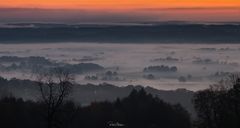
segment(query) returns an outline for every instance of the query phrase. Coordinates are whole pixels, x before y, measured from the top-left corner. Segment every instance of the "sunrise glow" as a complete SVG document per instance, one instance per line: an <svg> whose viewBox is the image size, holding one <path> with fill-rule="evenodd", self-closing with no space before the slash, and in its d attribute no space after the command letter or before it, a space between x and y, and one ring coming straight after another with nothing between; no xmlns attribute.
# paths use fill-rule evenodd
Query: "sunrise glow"
<svg viewBox="0 0 240 128"><path fill-rule="evenodd" d="M122 9L122 10L126 9L147 8L171 8L182 7L186 8L199 7L240 7L240 1L238 0L5 0L0 2L0 7L4 7L25 8L50 8L57 9L55 8L74 9L114 9L112 10L118 9Z"/></svg>
<svg viewBox="0 0 240 128"><path fill-rule="evenodd" d="M173 20L196 21L240 21L240 0L3 0L0 4L0 9L9 9L6 11L0 11L0 18L2 18L0 22L11 21L41 21L49 19L55 19L52 21L62 21L65 19L76 22L83 22L81 21L94 22L104 21L111 22L118 22L141 21L160 21ZM40 11L24 10L27 9L39 9L43 10L47 9L49 11ZM81 11L85 11L85 13L80 13ZM75 18L77 17L82 19L80 20ZM15 9L25 9L23 10L17 10ZM65 10L70 10L74 12L72 12Z"/></svg>

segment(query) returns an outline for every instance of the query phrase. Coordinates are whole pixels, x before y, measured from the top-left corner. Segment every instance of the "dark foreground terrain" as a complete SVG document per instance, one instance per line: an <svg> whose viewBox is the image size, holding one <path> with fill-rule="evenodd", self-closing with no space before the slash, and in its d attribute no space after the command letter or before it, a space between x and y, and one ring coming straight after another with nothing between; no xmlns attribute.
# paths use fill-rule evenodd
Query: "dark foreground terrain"
<svg viewBox="0 0 240 128"><path fill-rule="evenodd" d="M128 96L133 89L139 90L144 87L140 86L134 86L130 85L125 87L118 87L110 84L104 83L103 84L97 85L90 84L84 85L78 85L78 84L74 86L70 98L72 100L79 105L81 105L85 106L90 104L95 101L99 102L104 101L114 101L118 98L123 98ZM0 90L2 97L11 95L18 98L22 98L25 100L31 100L35 101L39 100L39 87L38 87L36 82L28 80L24 80L14 79L9 80L2 78L0 78ZM193 107L192 100L194 93L194 92L186 90L187 89L169 90L170 91L163 90L159 90L149 87L145 87L147 88L144 88L146 92L152 94L152 95L164 100L165 102L173 104L180 104L183 106L194 116L195 114Z"/></svg>
<svg viewBox="0 0 240 128"><path fill-rule="evenodd" d="M2 97L0 100L0 123L2 127L7 128L77 128L81 127L86 128L110 128L114 127L133 128L160 128L158 127L170 128L239 128L240 124L240 79L239 74L232 74L223 82L214 85L207 89L196 92L191 92L186 90L166 91L161 91L148 87L144 88L140 86L117 87L112 85L105 84L96 86L91 84L85 85L73 85L69 82L64 80L59 83L56 83L48 81L45 83L27 80L21 80L15 79L7 80L3 78L0 79L0 88ZM193 105L197 116L194 119L189 107ZM65 92L66 86L63 85L73 86L73 90L69 96L70 92Z"/></svg>
<svg viewBox="0 0 240 128"><path fill-rule="evenodd" d="M135 128L155 128L159 127L172 128L190 128L191 124L190 118L186 110L180 105L171 105L164 102L158 98L146 93L142 88L140 91L134 90L126 98L118 99L112 102L94 102L87 106L83 107L77 106L72 102L67 102L63 104L61 108L56 110L56 113L53 118L52 126L47 128L80 128L78 127L87 128L108 128L112 127ZM1 114L0 118L1 126L11 128L43 128L47 126L46 120L47 114L47 109L44 103L38 102L28 101L24 101L20 99L10 97L8 98L3 98L0 102L0 110Z"/></svg>

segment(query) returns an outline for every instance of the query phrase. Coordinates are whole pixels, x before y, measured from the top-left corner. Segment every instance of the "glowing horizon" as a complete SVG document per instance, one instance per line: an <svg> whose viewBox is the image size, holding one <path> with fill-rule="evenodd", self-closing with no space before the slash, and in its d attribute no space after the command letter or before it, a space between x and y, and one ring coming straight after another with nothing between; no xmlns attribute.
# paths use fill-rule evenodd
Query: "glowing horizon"
<svg viewBox="0 0 240 128"><path fill-rule="evenodd" d="M193 0L195 1L189 0L161 0L159 3L159 0L123 0L119 1L113 0L64 0L40 0L42 1L36 0L5 0L0 2L0 7L5 8L37 8L58 9L92 9L92 10L96 9L100 9L121 10L129 9L150 8L180 8L178 7L187 8L201 7L206 8L227 7L240 7L240 1L238 0Z"/></svg>
<svg viewBox="0 0 240 128"><path fill-rule="evenodd" d="M46 19L50 18L59 17L58 20L65 19L74 19L76 16L83 17L84 13L73 11L74 10L84 10L91 15L90 16L86 16L89 20L98 21L98 19L104 20L106 19L110 21L112 20L116 21L116 17L121 21L127 21L131 19L131 21L137 20L144 21L144 19L155 20L176 20L199 21L240 21L240 0L123 0L119 1L113 0L40 0L5 0L0 2L0 9L7 8L10 10L16 8L21 8L26 11L14 11L10 11L0 12L0 19L2 16L2 20L8 19L12 20L16 20L22 19L26 20L31 18L36 19L42 17ZM48 11L49 13L44 12L38 13L33 12L27 9L49 9ZM73 10L72 11L59 11L51 12L51 10L56 10L60 9ZM87 19L85 17L79 21ZM42 15L40 16L34 16L36 15Z"/></svg>

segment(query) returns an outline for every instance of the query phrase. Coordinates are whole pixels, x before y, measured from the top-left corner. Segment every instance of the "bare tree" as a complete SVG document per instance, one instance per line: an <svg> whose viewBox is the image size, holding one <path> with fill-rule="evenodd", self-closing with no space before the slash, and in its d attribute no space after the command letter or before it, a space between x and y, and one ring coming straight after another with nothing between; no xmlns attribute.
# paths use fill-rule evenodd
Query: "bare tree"
<svg viewBox="0 0 240 128"><path fill-rule="evenodd" d="M37 79L40 91L42 101L46 107L47 111L46 118L47 124L47 128L53 128L58 127L59 123L57 119L57 115L59 110L64 103L66 99L67 99L71 92L74 78L72 74L65 70L60 68L56 68L52 70L47 72L41 73L37 75Z"/></svg>
<svg viewBox="0 0 240 128"><path fill-rule="evenodd" d="M240 73L236 72L235 73L231 73L224 77L219 81L215 84L210 85L210 88L214 91L226 91L231 89L235 87L233 86L239 85L240 83Z"/></svg>
<svg viewBox="0 0 240 128"><path fill-rule="evenodd" d="M195 93L193 100L196 112L197 112L199 120L199 127L208 128L224 128L228 127L235 128L239 128L240 126L240 73L234 73L227 76L218 83L214 85L210 86L210 88L208 89L199 91Z"/></svg>

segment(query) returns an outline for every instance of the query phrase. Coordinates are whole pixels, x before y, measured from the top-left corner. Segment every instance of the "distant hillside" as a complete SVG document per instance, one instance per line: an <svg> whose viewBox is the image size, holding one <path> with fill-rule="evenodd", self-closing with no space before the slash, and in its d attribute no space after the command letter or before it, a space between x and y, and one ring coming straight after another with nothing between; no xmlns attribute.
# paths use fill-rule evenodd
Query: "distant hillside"
<svg viewBox="0 0 240 128"><path fill-rule="evenodd" d="M175 24L152 24L130 25L100 25L96 24L88 25L77 25L55 24L28 23L27 23L18 24L7 24L12 27L0 27L0 43L27 43L40 42L100 42L123 43L210 43L240 43L240 24Z"/></svg>
<svg viewBox="0 0 240 128"><path fill-rule="evenodd" d="M117 99L118 98L123 98L129 95L132 90L135 89L139 90L143 87L141 86L133 86L131 85L123 87L118 87L113 85L107 84L94 85L92 84L89 84L85 85L75 85L73 91L73 95L72 93L71 99L78 103L82 105L87 105L95 101L113 101ZM0 77L0 93L2 96L11 94L12 95L16 97L20 97L26 100L35 100L39 99L39 92L38 87L34 81L26 80L22 80L14 79L8 80ZM154 96L156 96L169 103L175 104L178 103L185 107L189 112L195 116L194 107L193 109L192 99L194 92L186 90L187 89L182 89L167 91L163 90L159 90L149 87L145 87L146 92L150 93Z"/></svg>

